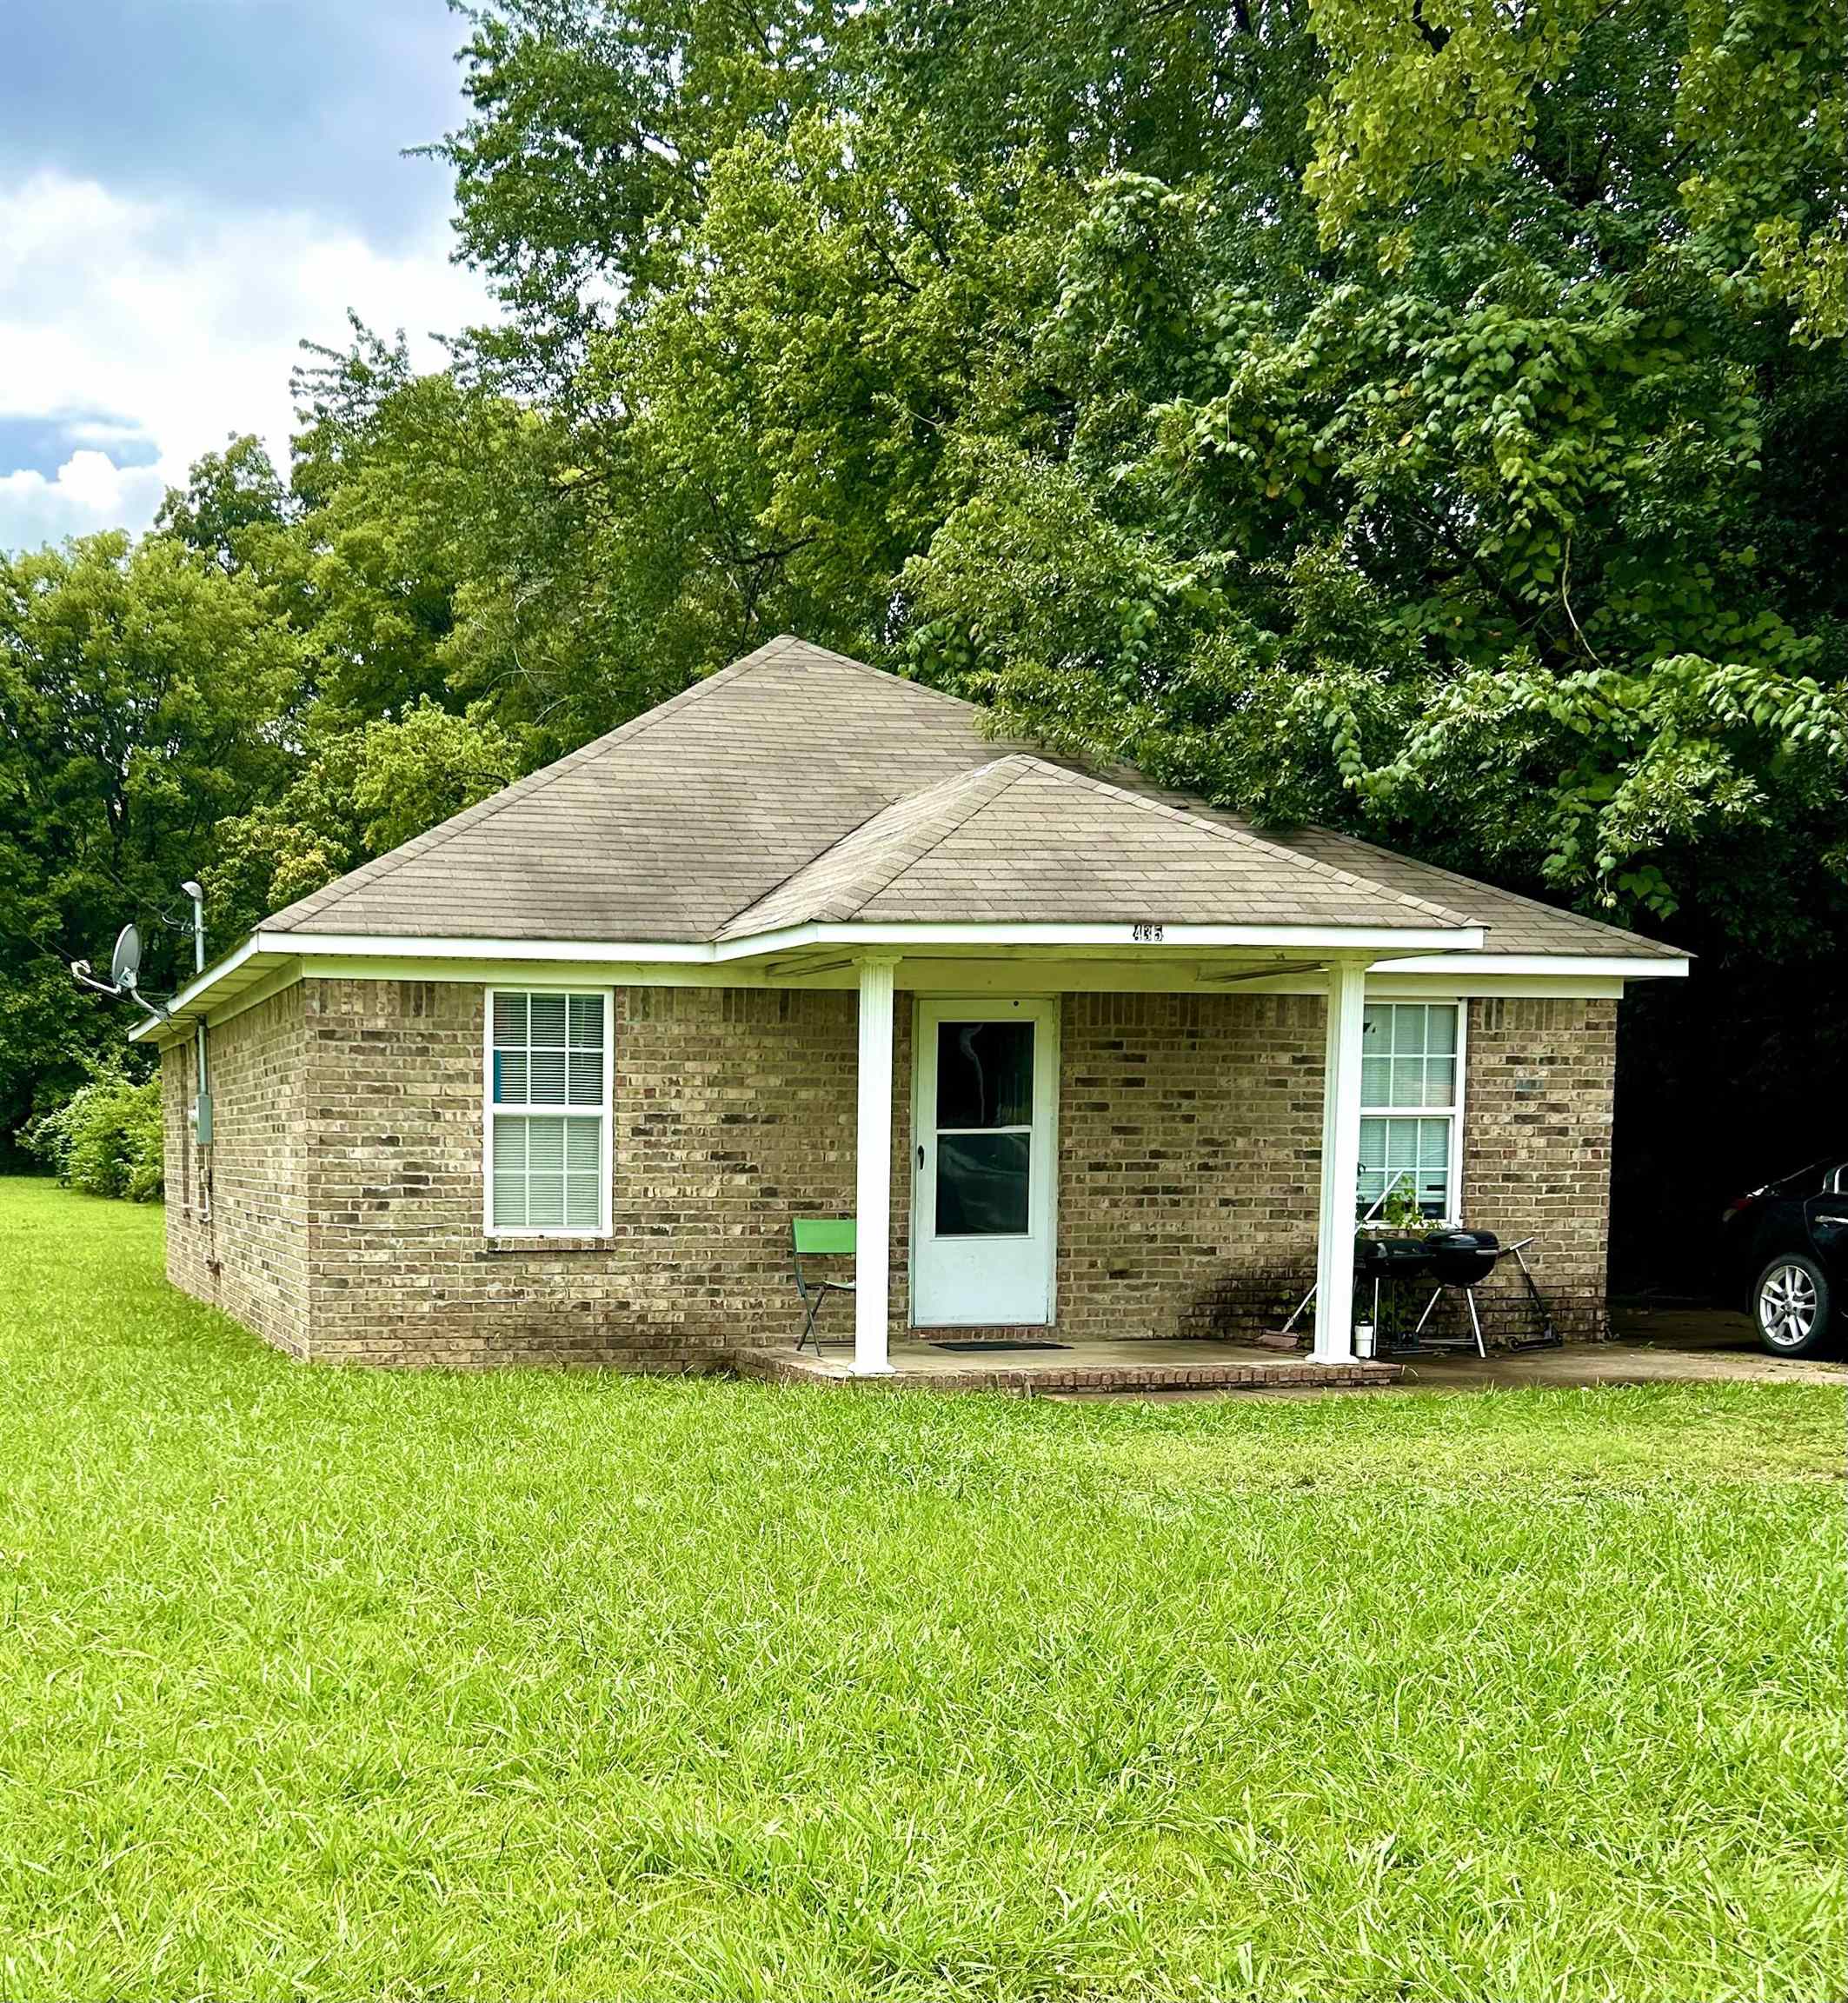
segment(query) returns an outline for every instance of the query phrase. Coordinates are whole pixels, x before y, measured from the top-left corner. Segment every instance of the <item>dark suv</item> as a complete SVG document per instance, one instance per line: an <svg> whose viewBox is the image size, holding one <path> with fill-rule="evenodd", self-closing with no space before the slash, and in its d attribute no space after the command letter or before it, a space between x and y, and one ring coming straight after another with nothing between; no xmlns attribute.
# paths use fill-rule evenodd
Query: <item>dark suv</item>
<svg viewBox="0 0 1848 2003"><path fill-rule="evenodd" d="M1833 1155L1736 1200L1723 1214L1721 1249L1725 1290L1751 1313L1763 1348L1782 1356L1810 1356L1833 1348L1848 1326L1848 1158Z"/></svg>

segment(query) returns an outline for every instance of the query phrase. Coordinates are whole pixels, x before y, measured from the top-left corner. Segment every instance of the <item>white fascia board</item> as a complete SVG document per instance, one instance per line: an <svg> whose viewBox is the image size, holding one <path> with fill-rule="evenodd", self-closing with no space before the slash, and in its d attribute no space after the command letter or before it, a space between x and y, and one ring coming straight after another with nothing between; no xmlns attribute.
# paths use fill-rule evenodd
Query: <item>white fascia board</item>
<svg viewBox="0 0 1848 2003"><path fill-rule="evenodd" d="M371 935L317 935L258 931L228 957L196 977L170 1001L169 1008L175 1016L190 1014L196 1004L225 989L238 974L247 972L253 979L266 965L300 961L303 973L321 972L320 962L435 961L521 962L536 964L590 962L709 964L715 957L713 946L701 942L616 943L569 941L530 942ZM136 1041L162 1025L144 1022L130 1035ZM350 964L342 971L359 972L359 967Z"/></svg>
<svg viewBox="0 0 1848 2003"><path fill-rule="evenodd" d="M814 945L1004 948L1049 947L1108 948L1140 956L1213 948L1274 948L1373 955L1389 951L1448 954L1480 948L1480 928L1352 928L1321 926L1217 926L1162 924L1159 938L1138 938L1139 926L1125 924L810 924L721 942L509 939L256 932L234 954L180 991L170 1006L181 1012L257 956L302 960L308 972L320 961L460 961L496 962L706 966L784 954Z"/></svg>
<svg viewBox="0 0 1848 2003"><path fill-rule="evenodd" d="M273 942L266 946L264 935L254 934L224 960L203 973L173 995L167 1005L170 1018L189 1014L197 1002L260 957L273 956L278 949ZM129 1041L139 1042L176 1028L174 1021L149 1019L129 1031Z"/></svg>
<svg viewBox="0 0 1848 2003"><path fill-rule="evenodd" d="M1499 997L1508 998L1622 999L1625 985L1622 979L1571 975L1476 975L1446 967L1426 975L1380 975L1376 968L1368 970L1369 997L1379 1000L1464 1000Z"/></svg>
<svg viewBox="0 0 1848 2003"><path fill-rule="evenodd" d="M1377 975L1435 975L1448 977L1461 975L1506 976L1543 976L1622 981L1686 977L1690 969L1690 958L1635 955L1499 955L1480 952L1454 956L1380 960L1371 969Z"/></svg>
<svg viewBox="0 0 1848 2003"><path fill-rule="evenodd" d="M1385 928L1283 925L1104 924L856 923L850 922L804 925L721 942L715 952L721 961L785 953L810 945L998 948L1041 947L1126 948L1139 955L1238 948L1311 949L1335 954L1439 953L1479 950L1484 936L1480 927Z"/></svg>
<svg viewBox="0 0 1848 2003"><path fill-rule="evenodd" d="M309 959L388 958L654 963L709 963L716 955L709 942L648 942L558 940L548 941L346 935L278 934L256 935L269 942L270 948Z"/></svg>
<svg viewBox="0 0 1848 2003"><path fill-rule="evenodd" d="M219 994L219 1007L269 966L297 961L302 973L362 974L368 963L469 962L604 969L624 966L713 969L817 946L983 949L1100 948L1149 964L1213 949L1277 948L1373 955L1369 972L1375 976L1525 978L1602 982L1686 976L1687 957L1493 954L1482 952L1483 933L1477 926L1438 928L1162 925L1160 940L1138 939L1133 925L834 924L810 924L728 942L544 941L259 932L176 995L169 1006L174 1015L189 1015L206 997ZM128 1032L132 1041L156 1039L173 1025L148 1021Z"/></svg>
<svg viewBox="0 0 1848 2003"><path fill-rule="evenodd" d="M814 946L1107 947L1137 954L1220 948L1282 948L1346 953L1471 951L1480 948L1484 935L1479 927L1385 928L1158 924L1159 938L1138 937L1147 928L1127 922L1113 924L848 923L811 923L722 942L536 941L290 934L262 935L274 949L312 958L421 958L648 964L711 964L762 957Z"/></svg>

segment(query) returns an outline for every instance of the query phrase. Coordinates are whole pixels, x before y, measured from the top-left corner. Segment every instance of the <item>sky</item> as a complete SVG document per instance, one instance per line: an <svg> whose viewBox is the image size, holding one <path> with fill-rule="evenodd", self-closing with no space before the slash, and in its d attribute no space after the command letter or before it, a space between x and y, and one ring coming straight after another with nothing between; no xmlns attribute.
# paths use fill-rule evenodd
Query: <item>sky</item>
<svg viewBox="0 0 1848 2003"><path fill-rule="evenodd" d="M440 162L402 157L403 149L437 138L463 116L455 54L466 27L440 0L0 0L0 549L24 548L110 527L142 530L195 457L243 431L256 431L284 468L291 417L288 381L303 337L343 347L349 307L382 333L404 329L422 366L441 359L431 336L482 322L491 311L482 279L450 262L449 170Z"/></svg>

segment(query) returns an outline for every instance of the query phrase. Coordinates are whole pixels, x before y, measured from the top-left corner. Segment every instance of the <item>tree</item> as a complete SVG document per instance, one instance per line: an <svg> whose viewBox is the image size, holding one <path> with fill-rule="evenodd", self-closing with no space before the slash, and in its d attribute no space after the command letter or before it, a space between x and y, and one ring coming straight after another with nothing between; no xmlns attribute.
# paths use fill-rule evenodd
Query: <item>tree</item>
<svg viewBox="0 0 1848 2003"><path fill-rule="evenodd" d="M327 731L315 742L296 777L281 795L219 823L215 838L215 861L204 875L209 902L217 910L246 913L251 922L300 898L371 857L381 855L504 787L527 768L517 741L478 709L457 716L424 697L399 719L377 719L358 729Z"/></svg>
<svg viewBox="0 0 1848 2003"><path fill-rule="evenodd" d="M566 391L589 336L648 296L676 270L687 232L702 213L711 162L748 131L784 132L794 116L823 94L860 10L848 0L634 0L619 10L578 0L499 0L470 14L472 33L462 53L472 116L433 150L455 171L458 230L465 254L494 277L512 323L507 330L476 336L476 357L510 371L519 388Z"/></svg>
<svg viewBox="0 0 1848 2003"><path fill-rule="evenodd" d="M243 571L229 573L170 536L150 536L135 544L114 533L0 562L0 930L10 948L0 969L0 1128L9 1133L90 1073L90 1054L117 1047L127 1025L120 1012L83 997L57 956L106 958L116 928L136 916L149 930L144 980L152 991L188 968L186 906L176 885L208 868L218 822L276 792L290 768L288 716L298 685L296 641L262 587Z"/></svg>
<svg viewBox="0 0 1848 2003"><path fill-rule="evenodd" d="M262 571L270 567L276 540L285 533L293 514L289 495L261 442L253 434L232 436L223 452L206 454L191 467L185 489L168 490L154 528L209 556L228 573L243 568Z"/></svg>
<svg viewBox="0 0 1848 2003"><path fill-rule="evenodd" d="M947 449L972 403L1030 428L1036 417L1012 400L1037 303L1050 296L1062 187L1024 154L960 181L927 130L805 114L783 143L749 136L714 163L707 206L679 283L662 289L635 325L593 343L577 444L602 543L633 594L634 616L662 648L683 650L684 673L718 664L786 626L848 649L881 646L899 573L950 503ZM1036 230L1019 227L1027 210L1041 218Z"/></svg>
<svg viewBox="0 0 1848 2003"><path fill-rule="evenodd" d="M976 482L906 576L914 668L998 701L1011 728L1120 756L1267 819L1348 821L1442 859L1721 951L1804 950L1836 937L1845 915L1841 805L1848 768L1848 599L1840 588L1845 519L1826 449L1848 417L1848 382L1838 348L1806 349L1688 253L1665 130L1662 55L1647 39L1552 71L1546 106L1504 109L1520 156L1461 189L1444 180L1440 143L1420 130L1393 154L1375 127L1401 103L1388 85L1370 103L1369 143L1386 163L1366 186L1401 202L1354 255L1345 229L1322 230L1322 272L1286 256L1253 266L1260 227L1236 173L1182 188L1127 173L1101 183L1068 243L1060 302L1035 358L1074 409L1067 449L1025 454L1004 429L968 457ZM1353 150L1326 162L1324 202L1359 203L1342 175ZM1412 29L1404 61L1421 71L1436 57ZM1636 24L1605 15L1591 35L1633 37ZM1613 180L1633 206L1606 214Z"/></svg>
<svg viewBox="0 0 1848 2003"><path fill-rule="evenodd" d="M1848 329L1848 16L1835 0L1537 0L1515 10L1486 0L1379 6L1372 0L1320 0L1315 31L1330 57L1330 86L1311 111L1317 154L1309 176L1327 238L1337 241L1390 234L1433 199L1445 216L1486 197L1505 211L1535 196L1583 211L1609 204L1598 239L1643 251L1678 246L1722 289L1752 304L1793 307L1792 337L1804 343L1841 339Z"/></svg>

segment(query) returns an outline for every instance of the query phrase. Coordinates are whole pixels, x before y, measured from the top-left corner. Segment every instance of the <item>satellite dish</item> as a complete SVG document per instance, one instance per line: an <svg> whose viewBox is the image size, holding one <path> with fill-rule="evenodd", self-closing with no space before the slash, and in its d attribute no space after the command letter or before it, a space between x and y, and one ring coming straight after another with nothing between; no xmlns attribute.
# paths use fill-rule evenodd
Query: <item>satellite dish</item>
<svg viewBox="0 0 1848 2003"><path fill-rule="evenodd" d="M112 957L112 976L117 987L132 993L137 987L141 957L141 943L137 928L131 922L122 928L116 943Z"/></svg>

